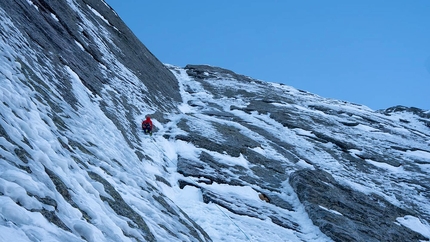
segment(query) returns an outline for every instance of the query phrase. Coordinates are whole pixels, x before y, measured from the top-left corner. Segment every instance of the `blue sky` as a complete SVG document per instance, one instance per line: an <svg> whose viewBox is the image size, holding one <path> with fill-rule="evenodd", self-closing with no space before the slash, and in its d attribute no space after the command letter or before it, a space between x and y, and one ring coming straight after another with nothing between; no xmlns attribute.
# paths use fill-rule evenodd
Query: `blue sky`
<svg viewBox="0 0 430 242"><path fill-rule="evenodd" d="M372 1L368 0L352 1L333 0L325 1L240 0L196 1L106 0L136 35L161 62L183 67L187 64L206 64L222 67L260 80L281 83L325 97L337 99L365 105L375 110L387 108L396 105L413 106L428 110L430 106L430 0L399 1Z"/></svg>

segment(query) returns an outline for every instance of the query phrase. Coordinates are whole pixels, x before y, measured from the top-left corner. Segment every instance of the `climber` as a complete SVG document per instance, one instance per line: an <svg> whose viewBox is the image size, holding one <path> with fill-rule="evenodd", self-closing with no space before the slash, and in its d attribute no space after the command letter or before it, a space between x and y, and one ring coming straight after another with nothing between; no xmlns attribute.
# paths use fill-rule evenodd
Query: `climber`
<svg viewBox="0 0 430 242"><path fill-rule="evenodd" d="M152 133L153 125L149 115L146 115L146 121L145 119L142 123L142 128L145 134L150 134L152 137Z"/></svg>

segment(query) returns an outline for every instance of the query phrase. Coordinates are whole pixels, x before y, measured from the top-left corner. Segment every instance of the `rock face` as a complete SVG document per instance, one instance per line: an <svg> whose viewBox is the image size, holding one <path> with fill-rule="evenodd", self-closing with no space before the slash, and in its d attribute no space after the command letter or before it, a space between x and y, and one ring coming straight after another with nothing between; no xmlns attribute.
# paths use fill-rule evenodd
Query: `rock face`
<svg viewBox="0 0 430 242"><path fill-rule="evenodd" d="M336 241L416 241L426 239L395 222L397 218L416 213L412 211L406 211L389 203L382 197L375 194L365 194L351 189L338 183L331 175L326 172L319 170L301 170L291 174L289 181L312 220L323 232Z"/></svg>
<svg viewBox="0 0 430 242"><path fill-rule="evenodd" d="M37 0L33 1L13 1L1 2L2 22L6 24L2 33L3 40L19 52L23 59L13 60L20 63L28 78L42 88L43 84L58 87L59 93L64 100L74 108L79 101L76 96L71 93L71 86L65 67L78 75L83 84L95 96L103 98L102 108L124 134L130 125L121 124L121 118L107 108L112 104L118 109L130 114L141 112L125 101L132 97L136 98L135 103L147 103L146 109L152 109L164 112L169 112L175 109L174 103L180 101L177 82L172 74L146 48L135 36L107 4L99 0L81 0L74 2L64 0L56 1ZM42 99L49 100L53 94L40 92ZM136 90L122 88L125 84L136 86ZM41 81L39 73L46 76ZM111 86L112 90L106 90L105 86Z"/></svg>
<svg viewBox="0 0 430 242"><path fill-rule="evenodd" d="M378 111L359 105L325 98L284 85L264 82L217 67L202 65L189 65L184 68L163 65L138 40L104 1L92 0L11 0L0 3L0 241L307 241L425 241L430 239L430 177L430 115L428 111L400 106ZM153 137L145 137L140 131L140 122L146 113L151 113L157 130Z"/></svg>
<svg viewBox="0 0 430 242"><path fill-rule="evenodd" d="M103 96L101 92L104 85L114 86L115 83L129 83L136 86L141 81L145 86L145 96L150 103L166 110L173 109L172 101L181 101L178 91L178 85L172 74L158 61L134 35L122 21L104 1L94 0L80 0L75 2L63 0L57 1L36 0L32 1L16 1L3 2L0 4L3 14L3 22L12 22L14 29L9 29L19 32L25 42L20 43L24 50L28 48L37 51L40 59L35 61L48 63L52 65L53 78L61 80L67 79L61 71L64 65L68 66L79 75L85 86L96 95ZM2 37L11 42L10 33L4 32ZM128 69L127 75L120 75L120 69ZM66 89L63 96L68 96ZM28 63L36 65L41 63ZM161 98L156 98L160 94Z"/></svg>
<svg viewBox="0 0 430 242"><path fill-rule="evenodd" d="M145 113L154 113L155 117L177 110L177 103L181 101L178 84L173 74L151 54L104 1L96 0L59 1L39 0L0 1L0 121L0 241L172 241L176 240L209 241L207 234L152 184L145 181L145 170L134 168L144 160L153 160L142 150L139 123ZM155 218L148 220L154 214L160 214Z"/></svg>
<svg viewBox="0 0 430 242"><path fill-rule="evenodd" d="M190 80L183 82L185 93L190 96L183 99L194 109L177 123L177 127L185 131L187 135L178 135L174 138L190 142L203 151L197 160L178 158L178 172L184 175L182 186L191 185L202 189L204 202L216 203L234 213L262 219L269 217L273 222L287 229L305 233L300 222L287 214L300 209L295 200L282 195L288 190L287 181L314 224L326 235L335 241L416 241L429 239L399 223L399 219L409 215L429 222L429 214L426 210L430 196L426 168L428 164L429 144L428 112L415 108L394 107L380 112L375 112L365 107L335 100L328 100L306 92L280 85L266 83L216 67L196 65L190 65L185 68ZM251 187L268 199L277 208L268 210L248 204L238 205L221 194L211 189L211 183L227 184L234 186ZM221 158L222 154L234 157L242 157L249 162L249 166L229 165ZM198 131L195 127L202 127L201 121L209 122L216 135L209 136ZM415 152L417 156L406 157Z"/></svg>

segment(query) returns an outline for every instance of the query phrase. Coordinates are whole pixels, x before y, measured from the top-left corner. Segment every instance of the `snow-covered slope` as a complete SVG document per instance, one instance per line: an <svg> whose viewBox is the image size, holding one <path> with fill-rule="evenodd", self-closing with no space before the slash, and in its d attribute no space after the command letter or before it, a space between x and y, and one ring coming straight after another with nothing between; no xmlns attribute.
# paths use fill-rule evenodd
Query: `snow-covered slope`
<svg viewBox="0 0 430 242"><path fill-rule="evenodd" d="M417 241L430 239L430 178L430 113L416 108L396 107L377 112L363 106L321 97L283 85L255 80L224 69L209 66L165 67L143 46L105 3L97 0L66 0L62 1L19 0L0 3L0 241ZM146 113L151 113L157 130L151 138L140 131L140 122Z"/></svg>
<svg viewBox="0 0 430 242"><path fill-rule="evenodd" d="M179 107L183 114L173 119L170 125L159 133L173 142L172 149L176 149L177 159L173 154L171 159L177 162L180 185L195 202L183 202L183 195L170 197L185 211L212 236L221 240L227 234L235 233L234 240L277 241L323 241L332 239L336 241L401 241L428 240L430 235L429 218L430 125L429 114L416 108L395 107L384 111L376 112L364 106L324 98L283 85L262 82L218 68L207 66L188 66L184 69L171 67L181 84L184 103ZM227 230L223 229L227 225L232 227Z"/></svg>
<svg viewBox="0 0 430 242"><path fill-rule="evenodd" d="M160 161L159 157L148 155L139 127L141 119L145 113L154 113L154 117L176 110L177 102L181 100L176 79L136 38L103 1L21 1L0 1L0 4L0 169L0 241L154 241L180 241L208 240L207 235L174 204L161 193L155 180L148 175L154 164ZM162 164L155 166L161 169Z"/></svg>

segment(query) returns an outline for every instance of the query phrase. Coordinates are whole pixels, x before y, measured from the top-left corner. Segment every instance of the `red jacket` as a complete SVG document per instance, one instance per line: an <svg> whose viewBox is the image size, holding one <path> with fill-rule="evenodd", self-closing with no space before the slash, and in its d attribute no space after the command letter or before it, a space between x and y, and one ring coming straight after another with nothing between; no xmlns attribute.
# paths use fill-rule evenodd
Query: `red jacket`
<svg viewBox="0 0 430 242"><path fill-rule="evenodd" d="M142 123L142 129L145 129L145 127L148 123L150 127L150 130L152 130L153 126L152 122L150 118L151 117L146 117L146 121L145 119Z"/></svg>

